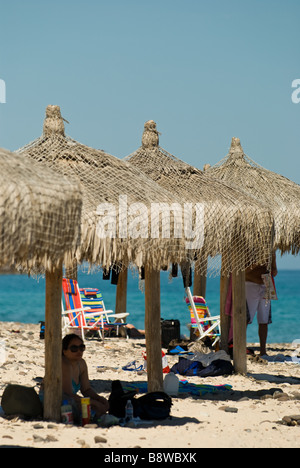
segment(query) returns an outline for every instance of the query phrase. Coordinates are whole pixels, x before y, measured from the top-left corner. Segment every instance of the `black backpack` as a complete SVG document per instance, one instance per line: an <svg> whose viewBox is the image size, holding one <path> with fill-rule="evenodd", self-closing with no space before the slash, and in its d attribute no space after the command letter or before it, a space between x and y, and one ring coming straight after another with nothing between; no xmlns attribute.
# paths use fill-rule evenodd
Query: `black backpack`
<svg viewBox="0 0 300 468"><path fill-rule="evenodd" d="M171 398L165 392L151 392L136 399L136 391L124 392L120 381L112 381L112 391L109 400L110 408L109 413L119 418L125 418L125 408L128 400L132 401L134 417L138 417L145 420L162 420L168 418L170 415L170 411L172 404Z"/></svg>
<svg viewBox="0 0 300 468"><path fill-rule="evenodd" d="M141 397L136 399L135 399L133 404L134 410L134 416L146 420L161 420L166 419L170 417L170 413L172 402L170 396L163 392L151 392Z"/></svg>

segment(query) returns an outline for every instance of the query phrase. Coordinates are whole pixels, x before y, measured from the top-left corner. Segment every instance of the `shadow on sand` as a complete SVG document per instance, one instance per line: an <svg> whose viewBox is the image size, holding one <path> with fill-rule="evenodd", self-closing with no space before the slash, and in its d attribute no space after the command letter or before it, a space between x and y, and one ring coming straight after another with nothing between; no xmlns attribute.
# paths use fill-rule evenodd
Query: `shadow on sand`
<svg viewBox="0 0 300 468"><path fill-rule="evenodd" d="M274 392L284 392L278 387L273 386L267 389L255 390L240 390L228 389L227 391L223 391L211 393L207 393L201 396L197 395L193 395L188 393L180 395L173 400L190 398L196 401L218 401L222 402L227 401L240 401L241 399L258 400L267 395L273 396ZM278 376L267 374L250 374L249 372L248 376L257 380L262 380L267 381L273 384L281 384L286 382L291 384L300 385L300 379L298 379L286 376ZM110 380L93 380L91 383L96 392L101 393L106 392L110 392L112 381ZM133 382L122 380L121 383L125 387L127 383L133 384ZM144 382L136 381L137 389L140 384L144 384ZM206 382L200 382L204 384Z"/></svg>

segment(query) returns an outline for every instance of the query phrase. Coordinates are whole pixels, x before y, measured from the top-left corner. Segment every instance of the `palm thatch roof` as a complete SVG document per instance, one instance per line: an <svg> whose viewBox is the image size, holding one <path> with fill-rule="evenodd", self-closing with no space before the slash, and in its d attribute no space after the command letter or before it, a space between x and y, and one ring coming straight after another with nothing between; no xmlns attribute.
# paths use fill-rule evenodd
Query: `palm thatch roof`
<svg viewBox="0 0 300 468"><path fill-rule="evenodd" d="M0 222L1 226L0 237L0 265L10 265L21 266L25 269L37 268L50 269L56 266L63 260L68 264L69 259L73 256L79 241L80 233L80 223L82 202L80 189L73 183L46 167L41 170L41 166L29 159L0 148Z"/></svg>
<svg viewBox="0 0 300 468"><path fill-rule="evenodd" d="M19 150L17 152L66 176L83 189L83 204L81 226L81 244L76 256L79 262L86 260L92 264L97 264L106 268L114 264L125 265L132 263L138 266L149 264L158 269L169 262L185 260L191 253L186 247L183 238L174 238L173 231L176 219L182 219L182 211L174 209L171 215L172 220L170 232L168 228L170 212L158 209L157 203L164 203L169 206L173 203L180 201L178 197L171 194L151 180L131 165L103 151L86 146L65 135L65 129L59 106L47 106L42 136ZM152 229L158 226L155 234Z"/></svg>
<svg viewBox="0 0 300 468"><path fill-rule="evenodd" d="M182 161L159 146L159 134L154 121L151 120L145 123L142 139L142 146L124 159L128 161L162 187L177 195L186 202L190 202L201 205L204 211L203 224L197 228L203 231L203 248L198 252L196 266L202 274L206 274L208 255L215 258L209 265L209 275L218 274L220 270L220 256L222 256L222 271L228 274L233 270L244 270L250 265L257 262L264 264L269 259L272 243L273 220L270 211L266 205L221 181Z"/></svg>
<svg viewBox="0 0 300 468"><path fill-rule="evenodd" d="M294 254L298 253L300 249L300 186L287 178L264 168L255 162L245 154L241 145L239 138L232 138L231 146L228 155L212 167L208 167L205 173L213 176L225 182L227 182L268 205L274 217L275 227L275 232L274 247L282 252L290 252Z"/></svg>

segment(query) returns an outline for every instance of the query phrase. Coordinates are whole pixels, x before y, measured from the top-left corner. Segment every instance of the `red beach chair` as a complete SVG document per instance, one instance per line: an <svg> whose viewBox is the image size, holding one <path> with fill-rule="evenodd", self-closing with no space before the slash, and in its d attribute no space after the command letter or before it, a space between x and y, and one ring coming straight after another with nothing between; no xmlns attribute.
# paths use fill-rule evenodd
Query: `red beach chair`
<svg viewBox="0 0 300 468"><path fill-rule="evenodd" d="M65 311L62 300L62 324L63 334L67 334L71 330L80 333L83 340L85 340L85 334L89 331L97 331L101 339L104 340L104 318L107 313L102 310L93 310L89 307L84 307L82 304L80 293L77 281L71 279L63 278L62 287L65 304Z"/></svg>

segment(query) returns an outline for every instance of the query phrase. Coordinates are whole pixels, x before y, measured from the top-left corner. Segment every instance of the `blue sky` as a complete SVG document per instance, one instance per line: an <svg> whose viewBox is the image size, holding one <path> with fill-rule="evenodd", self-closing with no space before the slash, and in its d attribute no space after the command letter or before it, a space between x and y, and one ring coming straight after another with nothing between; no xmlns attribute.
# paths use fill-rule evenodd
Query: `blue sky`
<svg viewBox="0 0 300 468"><path fill-rule="evenodd" d="M0 0L0 79L6 83L6 103L0 103L0 146L15 150L41 135L45 109L48 104L60 104L64 118L70 122L66 129L67 134L81 142L123 158L140 146L144 121L154 119L161 134L160 145L174 155L200 168L206 163L214 164L227 155L232 136L239 137L247 155L263 166L300 183L299 147L300 143L300 105L292 102L292 82L300 77L299 45L300 41L300 0L151 0L51 0ZM299 268L299 258L286 257L278 262L281 267Z"/></svg>

